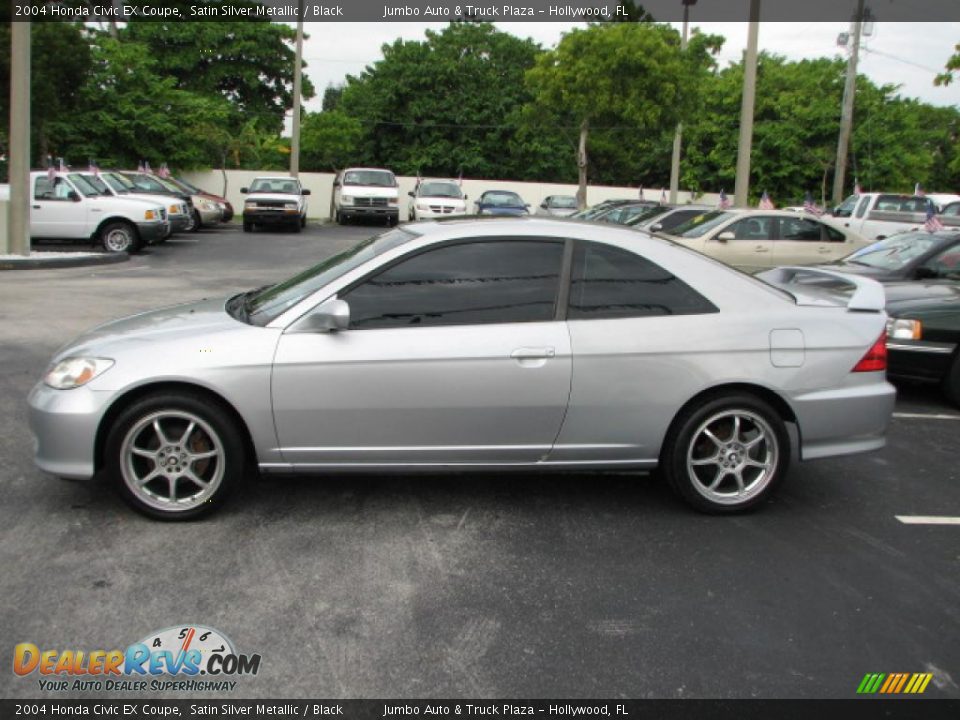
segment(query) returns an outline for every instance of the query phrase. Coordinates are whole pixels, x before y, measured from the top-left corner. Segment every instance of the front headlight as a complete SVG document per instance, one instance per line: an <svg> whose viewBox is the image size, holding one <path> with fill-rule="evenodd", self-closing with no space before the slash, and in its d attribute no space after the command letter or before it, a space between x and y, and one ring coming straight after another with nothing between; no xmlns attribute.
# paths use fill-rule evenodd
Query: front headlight
<svg viewBox="0 0 960 720"><path fill-rule="evenodd" d="M341 198L341 203L347 205L351 205L354 201L354 200L353 196L349 196L343 195Z"/></svg>
<svg viewBox="0 0 960 720"><path fill-rule="evenodd" d="M416 209L421 210L425 210L423 211L429 210L429 204L426 202L419 202L419 200L416 204Z"/></svg>
<svg viewBox="0 0 960 720"><path fill-rule="evenodd" d="M256 208L257 206L256 201L250 200L246 200L244 204L244 207L249 209L250 208Z"/></svg>
<svg viewBox="0 0 960 720"><path fill-rule="evenodd" d="M889 318L887 322L887 334L890 339L903 339L920 340L922 337L922 322L918 320L894 318Z"/></svg>
<svg viewBox="0 0 960 720"><path fill-rule="evenodd" d="M110 368L114 363L113 359L84 357L69 357L61 361L46 373L43 379L45 384L55 389L71 389L83 386Z"/></svg>
<svg viewBox="0 0 960 720"><path fill-rule="evenodd" d="M285 204L285 208L290 209L297 209L297 206L298 207L296 202L286 202Z"/></svg>
<svg viewBox="0 0 960 720"><path fill-rule="evenodd" d="M169 213L172 214L180 214L180 206L175 204L170 206L169 207Z"/></svg>
<svg viewBox="0 0 960 720"><path fill-rule="evenodd" d="M393 197L395 198L388 198L388 203L392 205L397 205L398 203L398 198Z"/></svg>

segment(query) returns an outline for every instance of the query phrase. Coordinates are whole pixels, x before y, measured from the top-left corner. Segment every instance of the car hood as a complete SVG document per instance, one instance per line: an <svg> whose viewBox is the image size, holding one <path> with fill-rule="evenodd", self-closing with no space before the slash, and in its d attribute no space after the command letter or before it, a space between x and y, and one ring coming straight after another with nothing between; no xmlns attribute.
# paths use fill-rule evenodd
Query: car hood
<svg viewBox="0 0 960 720"><path fill-rule="evenodd" d="M525 207L499 206L490 205L481 203L479 206L485 211L494 215L513 215L518 216L527 214L527 210Z"/></svg>
<svg viewBox="0 0 960 720"><path fill-rule="evenodd" d="M926 308L939 307L955 307L960 309L960 285L952 281L914 281L912 282L898 282L885 284L885 289L888 309L902 310L921 306Z"/></svg>
<svg viewBox="0 0 960 720"><path fill-rule="evenodd" d="M225 310L226 297L161 308L114 320L92 328L58 351L53 362L72 355L97 355L157 342L164 342L187 339L195 337L199 340L220 332L250 327L231 317Z"/></svg>

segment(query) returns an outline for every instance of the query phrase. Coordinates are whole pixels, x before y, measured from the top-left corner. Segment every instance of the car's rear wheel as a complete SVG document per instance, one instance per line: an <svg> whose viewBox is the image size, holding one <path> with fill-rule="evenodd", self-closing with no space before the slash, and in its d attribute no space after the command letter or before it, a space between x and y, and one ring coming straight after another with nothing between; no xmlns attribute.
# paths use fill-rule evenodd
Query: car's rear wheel
<svg viewBox="0 0 960 720"><path fill-rule="evenodd" d="M200 395L166 391L140 399L122 412L111 429L106 442L106 468L122 498L136 510L153 518L169 520L186 520L212 512L223 503L232 487L238 483L243 474L244 446L236 423L228 412L218 404Z"/></svg>
<svg viewBox="0 0 960 720"><path fill-rule="evenodd" d="M307 219L305 215L302 215L300 219L300 226L301 228L305 228L307 223Z"/></svg>
<svg viewBox="0 0 960 720"><path fill-rule="evenodd" d="M105 251L112 253L120 253L124 252L133 253L138 252L142 247L137 231L131 224L117 221L108 223L100 229L100 242Z"/></svg>
<svg viewBox="0 0 960 720"><path fill-rule="evenodd" d="M192 224L189 229L194 232L196 232L200 230L202 226L202 220L197 210L194 209L192 215Z"/></svg>
<svg viewBox="0 0 960 720"><path fill-rule="evenodd" d="M789 440L783 420L767 403L752 395L738 393L714 397L700 405L686 409L676 419L667 437L661 458L661 468L670 485L687 502L700 511L722 514L746 510L763 501L783 479L789 463Z"/></svg>

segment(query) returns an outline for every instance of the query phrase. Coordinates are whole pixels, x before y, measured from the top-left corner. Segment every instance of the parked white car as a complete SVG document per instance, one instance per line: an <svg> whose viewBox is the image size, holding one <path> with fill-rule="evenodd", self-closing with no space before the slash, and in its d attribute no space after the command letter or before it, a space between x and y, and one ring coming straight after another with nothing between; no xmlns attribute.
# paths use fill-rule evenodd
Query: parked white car
<svg viewBox="0 0 960 720"><path fill-rule="evenodd" d="M840 228L829 220L809 214L804 215L789 211L741 210L730 209L704 212L660 235L748 272L754 272L784 265L813 265L839 259L868 244L866 240L848 228Z"/></svg>
<svg viewBox="0 0 960 720"><path fill-rule="evenodd" d="M187 196L172 193L167 189L157 190L143 189L135 185L133 181L118 171L101 171L99 176L116 196L125 197L133 195L144 197L164 205L170 226L170 234L191 229L192 217L192 210Z"/></svg>
<svg viewBox="0 0 960 720"><path fill-rule="evenodd" d="M408 193L411 199L408 205L408 218L412 221L435 218L455 216L462 216L467 214L467 196L463 194L460 184L456 180L440 179L424 179L419 182L414 190Z"/></svg>
<svg viewBox="0 0 960 720"><path fill-rule="evenodd" d="M255 226L274 225L285 225L297 232L306 226L307 210L306 196L310 194L310 190L302 187L298 178L287 176L256 177L249 187L241 187L241 193L248 196L245 201L242 218L244 232L250 232Z"/></svg>
<svg viewBox="0 0 960 720"><path fill-rule="evenodd" d="M30 234L33 239L88 240L100 243L108 253L137 252L145 245L161 241L169 231L165 208L155 201L104 196L77 173L66 174L56 173L51 176L47 171L35 171L30 173Z"/></svg>
<svg viewBox="0 0 960 720"><path fill-rule="evenodd" d="M832 215L838 225L856 232L871 241L882 239L901 232L918 230L923 228L926 218L927 205L931 202L936 203L932 196L922 196L887 193L864 193L860 195L851 195L839 206L833 210ZM949 196L943 195L937 197L946 198Z"/></svg>
<svg viewBox="0 0 960 720"><path fill-rule="evenodd" d="M382 219L389 225L396 225L399 220L399 194L398 183L393 172L382 168L348 168L338 173L334 181L332 208L331 214L337 223L342 224L354 218L375 218Z"/></svg>

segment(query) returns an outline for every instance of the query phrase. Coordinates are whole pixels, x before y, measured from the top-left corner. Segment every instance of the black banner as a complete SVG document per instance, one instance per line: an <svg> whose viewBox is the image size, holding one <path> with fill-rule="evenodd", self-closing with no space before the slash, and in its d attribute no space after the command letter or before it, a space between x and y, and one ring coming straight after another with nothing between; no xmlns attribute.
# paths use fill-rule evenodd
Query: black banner
<svg viewBox="0 0 960 720"><path fill-rule="evenodd" d="M960 716L960 700L859 698L847 700L481 700L93 700L0 700L0 719L86 717L139 719L216 717L295 718L322 720L336 717L360 720L378 720L384 718L510 718L533 717L572 720L600 718L619 718L635 720L827 720L838 718L845 720L913 720L954 720Z"/></svg>

